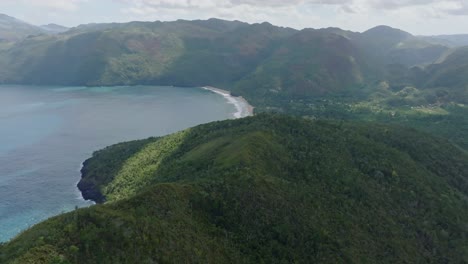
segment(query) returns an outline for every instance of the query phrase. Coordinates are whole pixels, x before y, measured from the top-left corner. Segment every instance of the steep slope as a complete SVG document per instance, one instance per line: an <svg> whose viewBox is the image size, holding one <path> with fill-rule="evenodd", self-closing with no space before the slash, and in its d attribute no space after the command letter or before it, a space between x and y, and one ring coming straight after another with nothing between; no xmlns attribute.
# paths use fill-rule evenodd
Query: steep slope
<svg viewBox="0 0 468 264"><path fill-rule="evenodd" d="M218 86L251 96L251 100L266 98L271 101L280 96L314 96L334 93L347 92L354 87L371 84L377 80L386 79L397 84L402 77L401 72L408 71L409 66L433 63L449 48L432 44L403 31L383 26L371 29L361 34L334 28L316 30L310 29L299 31L293 29L277 27L267 23L249 25L241 22L211 19L207 20L164 22L140 22L81 25L57 36L40 36L19 42L11 47L0 49L0 83L83 85L157 84L162 85L195 86L209 85Z"/></svg>
<svg viewBox="0 0 468 264"><path fill-rule="evenodd" d="M41 28L27 23L6 15L4 14L0 14L0 42L5 41L16 41L24 38L31 35L37 35L45 32Z"/></svg>
<svg viewBox="0 0 468 264"><path fill-rule="evenodd" d="M246 95L254 99L254 104L264 105L266 102L258 101L273 96L280 98L301 97L314 96L342 92L363 84L367 68L363 54L345 37L331 32L319 30L303 30L281 42L271 55L259 64L254 72L250 74L238 83L234 90L238 94Z"/></svg>
<svg viewBox="0 0 468 264"><path fill-rule="evenodd" d="M434 64L426 68L422 77L425 79L420 81L425 86L431 88L444 88L450 92L447 94L453 100L464 103L468 103L468 47L463 47L455 50L442 61L440 63Z"/></svg>
<svg viewBox="0 0 468 264"><path fill-rule="evenodd" d="M173 83L188 86L209 84L226 88L231 88L240 79L255 69L259 63L271 54L277 46L279 42L295 33L295 30L277 27L267 23L261 23L263 24L243 25L232 30L218 35L213 38L188 37L184 40L186 51L168 70L162 78L162 83Z"/></svg>
<svg viewBox="0 0 468 264"><path fill-rule="evenodd" d="M248 26L240 22L231 22L213 19L206 21L146 22L135 22L123 24L103 24L80 26L58 36L40 37L22 42L0 54L0 63L7 73L0 75L0 80L11 83L81 85L143 84L150 83L185 86L191 86L231 82L251 67L252 62L259 59L253 54L242 54L242 47L237 47L234 41L221 42L231 33L238 37L244 31L257 28L257 25ZM251 36L263 35L253 30ZM253 46L266 44L252 42ZM244 28L237 32L236 28Z"/></svg>
<svg viewBox="0 0 468 264"><path fill-rule="evenodd" d="M297 76L283 77L285 82L294 86L285 94L300 94L304 95L317 94L343 89L347 82L362 82L359 66L353 61L357 52L345 38L328 32L310 30L299 32L292 29L276 27L267 23L250 25L239 22L232 22L212 19L207 21L188 21L143 23L139 22L124 24L105 24L81 26L59 36L39 37L19 43L0 56L0 64L4 65L5 74L0 74L0 81L8 83L95 85L140 84L150 83L157 84L187 86L214 85L231 88L248 76L249 86L257 79L256 75L269 75L277 73L283 67L294 64L300 67ZM275 62L288 55L285 49L297 54L285 62ZM327 61L325 56L331 56L336 52L340 53L328 65L320 66ZM266 73L256 72L263 67L267 68ZM306 56L298 56L301 51L306 52ZM282 75L289 74L287 69Z"/></svg>
<svg viewBox="0 0 468 264"><path fill-rule="evenodd" d="M313 122L295 118L262 115L251 118L207 124L165 137L121 144L98 152L86 163L83 181L93 182L108 200L106 204L78 210L46 221L25 232L9 243L0 246L0 263L49 263L181 263L185 262L222 263L460 263L468 261L466 242L468 235L468 156L445 141L411 130L395 127L337 122Z"/></svg>

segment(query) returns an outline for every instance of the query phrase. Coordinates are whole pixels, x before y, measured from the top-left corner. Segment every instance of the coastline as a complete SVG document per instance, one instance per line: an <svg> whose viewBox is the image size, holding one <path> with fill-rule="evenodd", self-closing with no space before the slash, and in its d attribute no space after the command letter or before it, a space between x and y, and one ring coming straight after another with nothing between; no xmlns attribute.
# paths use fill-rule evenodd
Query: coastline
<svg viewBox="0 0 468 264"><path fill-rule="evenodd" d="M105 199L102 195L91 182L84 180L86 177L86 164L88 160L87 160L80 164L79 170L81 177L76 184L78 193L76 199L82 201L89 203L89 205L104 203ZM200 88L222 96L227 100L228 104L231 104L235 106L236 112L232 113L232 119L238 119L255 115L254 114L254 108L246 99L241 96L237 97L230 94L232 92L210 86L200 87Z"/></svg>
<svg viewBox="0 0 468 264"><path fill-rule="evenodd" d="M254 107L251 105L249 103L244 97L240 96L238 97L232 96L230 91L225 90L214 87L208 86L203 86L205 87L201 87L201 88L223 96L228 102L229 103L234 105L237 111L233 114L235 119L237 119L252 116L254 115Z"/></svg>
<svg viewBox="0 0 468 264"><path fill-rule="evenodd" d="M80 164L80 168L78 171L80 174L81 175L79 180L77 181L75 185L77 193L77 195L76 199L82 201L86 202L88 205L88 206L97 204L94 199L89 199L89 197L86 197L85 199L86 194L90 191L84 188L87 187L89 188L89 186L83 186L82 184L83 174L83 170L85 166L85 162L83 162Z"/></svg>

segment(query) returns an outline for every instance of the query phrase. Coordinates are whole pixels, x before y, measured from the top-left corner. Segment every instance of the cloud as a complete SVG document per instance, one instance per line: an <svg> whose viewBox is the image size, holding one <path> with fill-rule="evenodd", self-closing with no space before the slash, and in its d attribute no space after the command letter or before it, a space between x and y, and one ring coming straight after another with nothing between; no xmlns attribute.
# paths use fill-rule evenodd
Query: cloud
<svg viewBox="0 0 468 264"><path fill-rule="evenodd" d="M355 0L347 6L351 7L355 7L372 11L375 10L385 12L397 12L403 10L413 10L415 15L422 14L420 15L433 14L434 16L455 15L468 15L468 3L464 0L384 0L386 1L378 0Z"/></svg>
<svg viewBox="0 0 468 264"><path fill-rule="evenodd" d="M422 6L431 4L438 1L434 0L390 0L384 1L374 0L370 0L368 1L367 1L370 6L377 9L396 9L414 6Z"/></svg>
<svg viewBox="0 0 468 264"><path fill-rule="evenodd" d="M292 7L307 5L337 6L349 11L356 9L367 10L372 9L376 10L389 11L413 7L418 7L429 8L455 15L468 15L468 2L465 0L114 0L113 1L125 4L132 8L174 9L193 8L197 9L210 8L231 8L240 6L265 7L271 8ZM33 6L50 8L60 10L76 10L81 3L88 2L90 0L36 0L32 1L28 0L1 0L7 2L19 2Z"/></svg>
<svg viewBox="0 0 468 264"><path fill-rule="evenodd" d="M234 5L244 4L248 5L259 6L295 6L303 4L309 4L332 5L339 5L351 3L354 1L350 0L291 0L287 1L281 0L269 0L265 1L253 0L230 0L229 2Z"/></svg>
<svg viewBox="0 0 468 264"><path fill-rule="evenodd" d="M468 0L0 0L0 11L34 24L46 24L52 22L69 26L93 22L125 22L138 20L143 21L171 21L179 19L205 19L213 17L231 20L239 20L252 23L267 21L276 25L287 26L299 29L309 27L316 28L333 26L356 31L363 31L373 26L383 24L403 29L416 34L432 34L467 33L465 25L468 14Z"/></svg>
<svg viewBox="0 0 468 264"><path fill-rule="evenodd" d="M127 10L132 10L139 13L144 12L143 9L148 9L153 11L164 9L215 9L238 8L244 6L252 7L251 11L258 11L262 12L262 8L300 8L307 5L324 6L335 6L348 13L357 13L365 11L373 11L390 12L405 9L419 9L426 13L430 11L439 15L443 14L448 15L468 15L468 3L464 0L369 0L278 0L114 0L132 6Z"/></svg>
<svg viewBox="0 0 468 264"><path fill-rule="evenodd" d="M28 0L3 0L1 1L16 3L21 5L28 6L35 8L43 8L51 10L70 11L74 11L78 9L80 4L89 1L87 0L36 0L32 1Z"/></svg>
<svg viewBox="0 0 468 264"><path fill-rule="evenodd" d="M449 14L454 15L458 15L467 16L468 14L468 2L459 0L461 1L453 1L449 3L446 3L446 4L443 8L444 11Z"/></svg>
<svg viewBox="0 0 468 264"><path fill-rule="evenodd" d="M292 7L305 4L337 5L350 3L354 0L287 0L289 1L281 0L212 0L114 0L122 3L131 4L137 7L165 8L199 8L216 7L221 8L242 6L243 5L247 6L266 7Z"/></svg>
<svg viewBox="0 0 468 264"><path fill-rule="evenodd" d="M306 28L338 27L355 31L365 31L373 26L383 24L403 29L415 34L456 33L462 33L466 32L463 21L468 14L468 0L108 0L118 2L121 8L121 14L126 20L169 21L179 19L207 19L213 17L230 20L239 20L251 23L257 23L267 21L273 24L299 29Z"/></svg>

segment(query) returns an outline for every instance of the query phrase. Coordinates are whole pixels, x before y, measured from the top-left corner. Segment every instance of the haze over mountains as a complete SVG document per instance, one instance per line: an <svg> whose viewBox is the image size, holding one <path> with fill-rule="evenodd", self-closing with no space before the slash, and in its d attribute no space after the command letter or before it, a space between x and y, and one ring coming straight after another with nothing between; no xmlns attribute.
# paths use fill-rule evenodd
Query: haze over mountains
<svg viewBox="0 0 468 264"><path fill-rule="evenodd" d="M0 42L10 41L18 41L23 39L29 36L33 36L43 34L49 34L60 33L69 29L59 25L52 24L41 26L35 26L4 14L0 14Z"/></svg>

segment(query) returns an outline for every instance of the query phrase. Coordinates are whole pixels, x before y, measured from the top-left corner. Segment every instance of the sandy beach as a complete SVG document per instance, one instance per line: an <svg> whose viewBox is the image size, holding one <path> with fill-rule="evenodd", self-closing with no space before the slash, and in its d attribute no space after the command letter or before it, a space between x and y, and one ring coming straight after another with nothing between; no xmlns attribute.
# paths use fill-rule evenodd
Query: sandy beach
<svg viewBox="0 0 468 264"><path fill-rule="evenodd" d="M254 114L254 108L253 106L249 104L247 100L241 96L237 97L232 96L230 92L225 90L214 87L208 86L206 86L201 88L216 93L225 97L227 101L235 106L237 111L233 114L235 119L244 117L253 116Z"/></svg>

